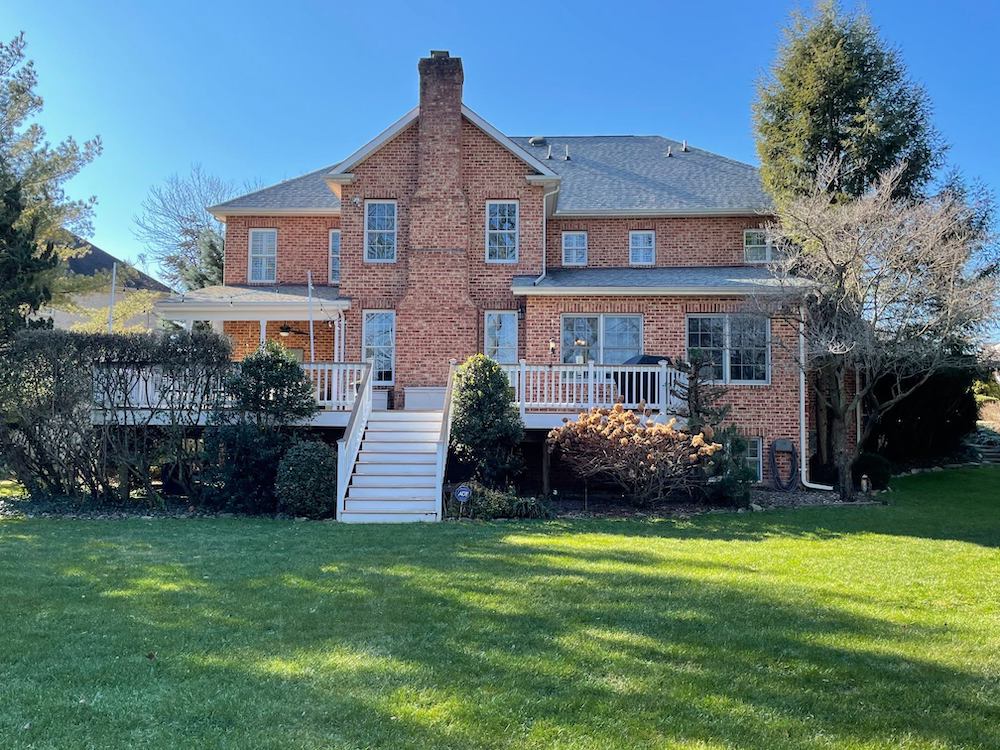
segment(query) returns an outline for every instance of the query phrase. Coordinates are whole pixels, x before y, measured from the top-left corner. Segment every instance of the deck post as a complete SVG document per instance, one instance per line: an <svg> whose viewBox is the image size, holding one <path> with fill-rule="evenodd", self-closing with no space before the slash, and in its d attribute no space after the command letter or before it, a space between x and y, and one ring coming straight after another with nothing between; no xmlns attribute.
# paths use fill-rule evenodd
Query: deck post
<svg viewBox="0 0 1000 750"><path fill-rule="evenodd" d="M668 377L668 362L665 360L658 360L659 370L658 394L660 417L660 422L667 423L667 407L669 394Z"/></svg>
<svg viewBox="0 0 1000 750"><path fill-rule="evenodd" d="M589 359L588 364L588 409L593 409L595 405L595 376L594 361Z"/></svg>
<svg viewBox="0 0 1000 750"><path fill-rule="evenodd" d="M523 423L526 412L526 359L519 359L519 366L517 390L517 395L520 415Z"/></svg>
<svg viewBox="0 0 1000 750"><path fill-rule="evenodd" d="M542 490L543 496L547 497L551 494L550 471L551 456L548 447L547 440L542 440Z"/></svg>

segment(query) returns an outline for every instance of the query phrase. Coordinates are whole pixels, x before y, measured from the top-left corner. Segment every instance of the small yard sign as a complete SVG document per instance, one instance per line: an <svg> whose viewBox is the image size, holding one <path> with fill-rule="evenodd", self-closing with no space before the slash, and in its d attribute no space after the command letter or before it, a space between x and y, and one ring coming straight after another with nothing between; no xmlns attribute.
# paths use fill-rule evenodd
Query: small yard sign
<svg viewBox="0 0 1000 750"><path fill-rule="evenodd" d="M458 503L465 504L470 500L473 494L472 489L468 484L462 484L453 490L453 497Z"/></svg>

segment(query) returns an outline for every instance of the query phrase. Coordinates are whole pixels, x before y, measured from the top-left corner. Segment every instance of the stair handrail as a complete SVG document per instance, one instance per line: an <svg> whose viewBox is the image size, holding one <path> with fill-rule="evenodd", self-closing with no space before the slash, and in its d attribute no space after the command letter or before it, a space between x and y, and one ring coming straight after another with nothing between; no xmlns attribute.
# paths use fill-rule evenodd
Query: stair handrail
<svg viewBox="0 0 1000 750"><path fill-rule="evenodd" d="M358 391L343 437L337 441L337 491L336 520L341 520L351 474L359 452L362 439L372 408L372 381L373 363L369 361L363 365L363 372Z"/></svg>
<svg viewBox="0 0 1000 750"><path fill-rule="evenodd" d="M437 451L435 481L437 504L437 516L439 521L443 519L443 493L444 475L446 468L452 420L452 406L454 390L454 383L458 360L452 359L449 364L449 372L445 392L439 440Z"/></svg>

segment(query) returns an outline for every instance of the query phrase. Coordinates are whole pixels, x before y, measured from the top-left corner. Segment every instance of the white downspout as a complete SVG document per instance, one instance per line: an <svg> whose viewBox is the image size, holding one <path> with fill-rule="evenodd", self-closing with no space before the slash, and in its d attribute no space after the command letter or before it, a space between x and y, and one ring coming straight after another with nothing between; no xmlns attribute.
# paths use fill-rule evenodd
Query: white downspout
<svg viewBox="0 0 1000 750"><path fill-rule="evenodd" d="M805 357L806 351L804 329L804 321L805 313L804 309L800 307L799 338L799 358L800 392L799 396L800 450L800 480L802 485L808 489L831 491L835 488L831 486L813 483L808 480L807 431L805 402L806 392Z"/></svg>
<svg viewBox="0 0 1000 750"><path fill-rule="evenodd" d="M542 203L543 212L542 221L542 237L541 241L542 259L542 274L533 281L533 285L539 284L546 276L547 237L547 216L546 201L548 197L556 195L560 190L560 186L558 183L555 189L549 192L543 194Z"/></svg>
<svg viewBox="0 0 1000 750"><path fill-rule="evenodd" d="M311 270L307 270L308 307L309 329L310 351L310 362L315 364L315 343L314 326L313 303L313 290Z"/></svg>

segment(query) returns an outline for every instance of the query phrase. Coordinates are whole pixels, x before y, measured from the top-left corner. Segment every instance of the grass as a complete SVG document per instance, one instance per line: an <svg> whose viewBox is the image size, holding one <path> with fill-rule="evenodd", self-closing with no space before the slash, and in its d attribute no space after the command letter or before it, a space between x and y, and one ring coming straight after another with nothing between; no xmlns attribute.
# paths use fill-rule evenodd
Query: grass
<svg viewBox="0 0 1000 750"><path fill-rule="evenodd" d="M0 748L658 748L1000 748L1000 469L976 468L899 479L890 507L824 508L661 521L590 521L367 527L241 519L92 521L39 519L0 521Z"/></svg>

